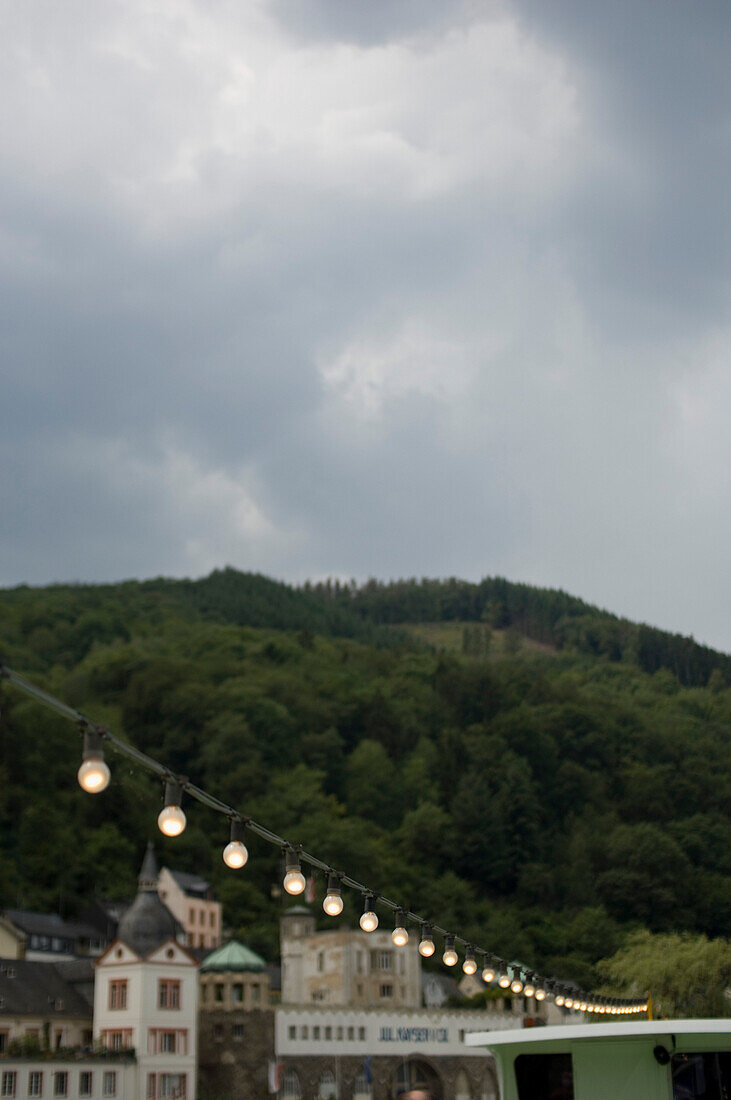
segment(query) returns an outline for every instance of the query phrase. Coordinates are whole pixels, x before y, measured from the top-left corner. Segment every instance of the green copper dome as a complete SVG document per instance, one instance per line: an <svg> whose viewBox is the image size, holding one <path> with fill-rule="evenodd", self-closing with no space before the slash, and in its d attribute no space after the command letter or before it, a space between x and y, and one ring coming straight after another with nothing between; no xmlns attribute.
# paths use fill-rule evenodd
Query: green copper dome
<svg viewBox="0 0 731 1100"><path fill-rule="evenodd" d="M266 963L261 957L238 941L231 941L225 945L215 950L204 959L200 968L201 972L260 972L266 968Z"/></svg>

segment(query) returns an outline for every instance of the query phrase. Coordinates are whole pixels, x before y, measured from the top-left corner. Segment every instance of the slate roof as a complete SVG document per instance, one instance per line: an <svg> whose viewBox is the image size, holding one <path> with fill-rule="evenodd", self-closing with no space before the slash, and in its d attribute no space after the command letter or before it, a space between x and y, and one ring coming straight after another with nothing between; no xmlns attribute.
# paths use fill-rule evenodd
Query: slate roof
<svg viewBox="0 0 731 1100"><path fill-rule="evenodd" d="M3 914L18 928L28 935L36 935L74 940L82 938L98 938L98 932L92 925L76 920L66 920L57 914L46 914L38 912L12 909L6 909Z"/></svg>
<svg viewBox="0 0 731 1100"><path fill-rule="evenodd" d="M205 899L208 895L211 888L208 882L198 875L167 868L169 872L181 889L187 894Z"/></svg>
<svg viewBox="0 0 731 1100"><path fill-rule="evenodd" d="M201 972L260 972L266 970L266 963L264 959L240 942L234 940L215 950L205 957L201 966Z"/></svg>
<svg viewBox="0 0 731 1100"><path fill-rule="evenodd" d="M0 1015L56 1017L92 1018L92 1007L82 994L62 974L59 964L50 962L19 960L0 960Z"/></svg>
<svg viewBox="0 0 731 1100"><path fill-rule="evenodd" d="M117 932L118 938L128 945L138 956L145 957L166 940L175 938L180 925L171 912L158 896L156 887L157 867L152 845L148 844L139 877L139 888L135 900L119 921Z"/></svg>

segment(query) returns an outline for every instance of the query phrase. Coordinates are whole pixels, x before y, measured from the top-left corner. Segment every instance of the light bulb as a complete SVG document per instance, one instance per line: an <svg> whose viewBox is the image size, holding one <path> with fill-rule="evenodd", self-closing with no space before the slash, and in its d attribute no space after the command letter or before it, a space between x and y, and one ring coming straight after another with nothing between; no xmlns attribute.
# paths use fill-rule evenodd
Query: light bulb
<svg viewBox="0 0 731 1100"><path fill-rule="evenodd" d="M573 1001L570 997L566 997L563 1002L565 1006L566 1007L570 1009L573 1007Z"/></svg>
<svg viewBox="0 0 731 1100"><path fill-rule="evenodd" d="M535 999L540 1002L544 1000L546 996L546 992L542 987L538 987L535 991Z"/></svg>
<svg viewBox="0 0 731 1100"><path fill-rule="evenodd" d="M556 996L555 1000L555 1004L559 1007L563 1006L565 1004L565 1000L563 996L559 994L559 995Z"/></svg>
<svg viewBox="0 0 731 1100"><path fill-rule="evenodd" d="M223 862L231 869L240 869L248 862L248 851L245 845L240 841L231 841L225 847L223 851Z"/></svg>
<svg viewBox="0 0 731 1100"><path fill-rule="evenodd" d="M323 908L326 914L334 917L340 915L343 910L343 900L341 894L340 880L337 875L331 874L328 878L328 892L323 902Z"/></svg>
<svg viewBox="0 0 731 1100"><path fill-rule="evenodd" d="M587 1010L587 1006L586 1002L582 1002L579 1007L581 1012L585 1012Z"/></svg>
<svg viewBox="0 0 731 1100"><path fill-rule="evenodd" d="M101 733L95 728L85 726L84 731L84 740L82 762L77 773L77 778L80 785L85 792L94 794L99 793L106 789L110 781L110 770L104 760Z"/></svg>
<svg viewBox="0 0 731 1100"><path fill-rule="evenodd" d="M405 927L399 926L394 928L392 935L392 942L397 946L403 946L407 944L409 937L408 932Z"/></svg>
<svg viewBox="0 0 731 1100"><path fill-rule="evenodd" d="M523 983L518 979L514 979L511 983L510 988L513 993L518 994L522 992L523 988Z"/></svg>
<svg viewBox="0 0 731 1100"><path fill-rule="evenodd" d="M482 971L482 979L486 984L490 984L494 981L495 977L495 972L493 968L487 965Z"/></svg>
<svg viewBox="0 0 731 1100"><path fill-rule="evenodd" d="M364 910L359 920L360 927L364 932L371 933L377 929L379 922L375 909L376 899L374 895L366 895L364 902Z"/></svg>
<svg viewBox="0 0 731 1100"><path fill-rule="evenodd" d="M498 984L501 988L506 989L510 987L510 977L506 974L502 973L499 977Z"/></svg>
<svg viewBox="0 0 731 1100"><path fill-rule="evenodd" d="M445 937L445 949L442 957L444 964L450 967L456 965L458 958L457 952L454 948L454 937Z"/></svg>
<svg viewBox="0 0 731 1100"><path fill-rule="evenodd" d="M163 808L158 816L158 826L163 834L169 837L175 837L181 835L186 826L186 817L181 807L176 805L171 805Z"/></svg>
<svg viewBox="0 0 731 1100"><path fill-rule="evenodd" d="M88 793L96 794L105 790L109 783L111 774L109 768L102 758L88 758L83 761L78 770L77 777L80 786Z"/></svg>
<svg viewBox="0 0 731 1100"><path fill-rule="evenodd" d="M306 881L300 867L300 862L296 852L292 847L286 850L286 857L285 874L283 880L283 888L289 894L295 896L302 894L306 886Z"/></svg>
<svg viewBox="0 0 731 1100"><path fill-rule="evenodd" d="M469 948L463 962L462 968L464 973L468 975L472 975L476 973L477 965L472 952Z"/></svg>
<svg viewBox="0 0 731 1100"><path fill-rule="evenodd" d="M527 983L524 988L523 992L525 997L529 998L533 997L535 993L535 989L533 985L529 983Z"/></svg>
<svg viewBox="0 0 731 1100"><path fill-rule="evenodd" d="M176 779L168 778L165 785L164 807L158 816L158 826L163 834L169 837L175 837L182 834L186 826L186 817L181 807L182 797L182 786Z"/></svg>
<svg viewBox="0 0 731 1100"><path fill-rule="evenodd" d="M421 956L427 958L432 956L436 950L432 936L432 930L430 925L425 925L422 930L421 938L418 949Z"/></svg>

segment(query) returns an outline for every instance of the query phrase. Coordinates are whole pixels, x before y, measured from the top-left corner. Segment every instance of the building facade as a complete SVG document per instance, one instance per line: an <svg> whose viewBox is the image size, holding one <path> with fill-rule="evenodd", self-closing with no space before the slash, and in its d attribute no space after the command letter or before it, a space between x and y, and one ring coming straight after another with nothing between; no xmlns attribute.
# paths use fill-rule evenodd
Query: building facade
<svg viewBox="0 0 731 1100"><path fill-rule="evenodd" d="M160 871L157 883L157 889L161 899L185 931L187 945L194 948L213 949L221 945L221 905L215 898L210 884L199 876L163 867Z"/></svg>
<svg viewBox="0 0 731 1100"><path fill-rule="evenodd" d="M308 1004L362 1008L375 1007L417 1008L421 1006L421 960L415 941L402 948L394 947L389 930L365 933L360 930L344 929L316 932L314 918L306 906L294 906L285 911L280 922L281 948L281 1004Z"/></svg>
<svg viewBox="0 0 731 1100"><path fill-rule="evenodd" d="M0 1063L0 1096L23 1099L33 1097L49 1099L63 1097L72 1100L112 1100L138 1100L135 1063L133 1058L118 1055L111 1057L86 1056L72 1061L66 1060L15 1058L3 1059Z"/></svg>

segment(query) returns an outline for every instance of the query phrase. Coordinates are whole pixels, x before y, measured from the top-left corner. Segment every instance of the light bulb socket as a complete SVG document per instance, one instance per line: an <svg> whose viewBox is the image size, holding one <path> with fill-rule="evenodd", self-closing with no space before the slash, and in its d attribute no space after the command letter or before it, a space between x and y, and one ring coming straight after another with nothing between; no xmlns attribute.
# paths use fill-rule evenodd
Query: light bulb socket
<svg viewBox="0 0 731 1100"><path fill-rule="evenodd" d="M341 885L340 876L335 873L331 873L328 875L327 890L328 895L332 894L340 896L342 892Z"/></svg>
<svg viewBox="0 0 731 1100"><path fill-rule="evenodd" d="M82 757L83 760L92 759L104 759L103 746L103 734L98 728L91 726L85 726L83 730L84 738Z"/></svg>
<svg viewBox="0 0 731 1100"><path fill-rule="evenodd" d="M364 897L363 913L368 913L375 912L377 901L377 896L372 894L366 894Z"/></svg>
<svg viewBox="0 0 731 1100"><path fill-rule="evenodd" d="M231 818L230 831L230 842L237 843L245 843L245 838L246 822L240 818Z"/></svg>
<svg viewBox="0 0 731 1100"><path fill-rule="evenodd" d="M165 782L164 795L164 806L181 806L183 794L183 785L179 780L173 777L168 777Z"/></svg>
<svg viewBox="0 0 731 1100"><path fill-rule="evenodd" d="M299 856L297 852L292 846L288 846L285 850L285 872L300 872L301 869Z"/></svg>

